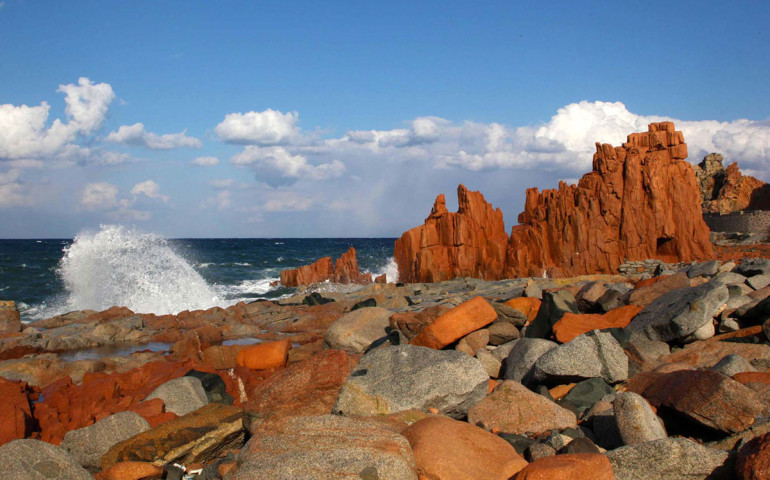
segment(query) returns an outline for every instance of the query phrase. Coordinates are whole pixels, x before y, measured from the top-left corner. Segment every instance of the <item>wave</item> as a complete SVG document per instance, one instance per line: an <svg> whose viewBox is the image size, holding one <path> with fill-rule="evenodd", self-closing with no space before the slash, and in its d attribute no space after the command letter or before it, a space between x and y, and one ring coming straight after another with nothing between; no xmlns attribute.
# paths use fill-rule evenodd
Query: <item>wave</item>
<svg viewBox="0 0 770 480"><path fill-rule="evenodd" d="M371 273L374 278L385 273L386 277L386 281L389 283L393 283L397 282L399 277L398 272L398 267L395 261L394 257L389 257L386 264L375 271Z"/></svg>
<svg viewBox="0 0 770 480"><path fill-rule="evenodd" d="M125 306L136 312L163 314L174 314L187 309L206 309L221 303L221 299L185 259L172 250L165 238L117 225L102 225L99 232L80 232L70 245L64 248L64 255L57 270L66 288L65 307L70 310L81 310L85 309L104 310L114 305Z"/></svg>

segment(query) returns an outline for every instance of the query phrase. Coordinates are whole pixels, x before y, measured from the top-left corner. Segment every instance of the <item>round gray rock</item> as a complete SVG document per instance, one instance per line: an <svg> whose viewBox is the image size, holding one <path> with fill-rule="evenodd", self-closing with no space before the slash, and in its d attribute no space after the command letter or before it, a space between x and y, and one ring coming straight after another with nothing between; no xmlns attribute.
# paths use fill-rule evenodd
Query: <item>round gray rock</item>
<svg viewBox="0 0 770 480"><path fill-rule="evenodd" d="M487 394L489 377L481 363L475 358L458 351L442 351L410 345L401 345L373 350L362 357L357 367L353 370L343 386L332 413L354 416L388 414L411 409L425 410L433 408L450 417L459 418L465 415L467 410Z"/></svg>
<svg viewBox="0 0 770 480"><path fill-rule="evenodd" d="M727 452L706 447L687 439L679 437L672 437L664 439L621 447L606 453L611 463L616 480L684 480L707 479L712 480L733 478L731 469L724 465L729 456Z"/></svg>
<svg viewBox="0 0 770 480"><path fill-rule="evenodd" d="M13 440L0 448L0 477L4 480L45 480L56 479L79 480L93 480L92 476L68 453L64 449L42 441L30 439Z"/></svg>
<svg viewBox="0 0 770 480"><path fill-rule="evenodd" d="M601 378L610 383L616 383L628 379L628 358L620 345L610 333L596 330L578 336L568 343L559 346L547 352L536 361L532 369L532 379L537 382L563 382L578 381L590 378Z"/></svg>
<svg viewBox="0 0 770 480"><path fill-rule="evenodd" d="M640 395L630 392L623 392L618 394L614 401L614 413L620 435L625 445L632 445L666 438L667 434L661 420L656 415L647 401Z"/></svg>
<svg viewBox="0 0 770 480"><path fill-rule="evenodd" d="M717 371L729 377L742 372L753 372L758 371L751 364L749 361L740 355L736 354L729 354L724 357L711 368L711 370Z"/></svg>
<svg viewBox="0 0 770 480"><path fill-rule="evenodd" d="M381 307L360 308L344 315L331 324L327 330L325 337L325 344L332 349L343 350L353 354L363 353L373 342L387 335L386 328L390 326L389 319L393 312Z"/></svg>
<svg viewBox="0 0 770 480"><path fill-rule="evenodd" d="M674 341L681 342L706 324L710 322L720 307L727 302L729 295L727 287L718 280L712 280L707 283L691 288L684 288L672 291L660 296L647 306L633 318L627 328L630 332L643 331L650 339L668 342Z"/></svg>
<svg viewBox="0 0 770 480"><path fill-rule="evenodd" d="M200 380L194 377L183 376L169 381L161 385L144 399L147 400L158 398L163 400L167 411L174 413L179 416L182 416L192 412L208 404L208 398Z"/></svg>
<svg viewBox="0 0 770 480"><path fill-rule="evenodd" d="M517 340L504 362L504 378L524 383L524 378L538 359L546 353L559 345L549 340L534 338L522 338Z"/></svg>
<svg viewBox="0 0 770 480"><path fill-rule="evenodd" d="M149 423L137 413L126 411L109 416L87 427L67 432L60 446L72 455L78 463L90 471L96 471L100 469L100 458L114 445L150 429Z"/></svg>

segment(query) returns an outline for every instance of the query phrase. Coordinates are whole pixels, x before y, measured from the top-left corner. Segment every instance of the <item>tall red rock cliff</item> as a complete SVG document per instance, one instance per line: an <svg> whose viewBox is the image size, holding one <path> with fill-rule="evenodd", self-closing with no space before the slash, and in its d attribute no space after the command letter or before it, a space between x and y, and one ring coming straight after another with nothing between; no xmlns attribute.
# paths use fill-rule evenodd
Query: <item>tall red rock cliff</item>
<svg viewBox="0 0 770 480"><path fill-rule="evenodd" d="M702 218L699 190L692 167L686 160L687 148L682 135L671 122L651 123L648 132L631 134L621 148L598 144L593 160L593 171L584 175L576 186L560 183L559 189L540 192L536 189L527 189L525 210L519 217L520 225L513 227L507 253L505 275L509 277L538 276L568 276L591 273L613 273L625 259L636 260L655 258L670 262L683 262L708 259L714 256L708 228Z"/></svg>
<svg viewBox="0 0 770 480"><path fill-rule="evenodd" d="M282 285L289 287L294 287L327 281L345 284L353 283L362 284L372 283L372 278L370 273L361 273L358 266L355 249L351 246L346 253L342 254L340 258L333 264L331 257L324 257L309 265L305 265L296 269L280 271L280 281Z"/></svg>
<svg viewBox="0 0 770 480"><path fill-rule="evenodd" d="M486 201L481 193L470 191L462 183L458 188L458 212L447 212L444 195L439 195L424 225L416 227L406 232L396 241L394 255L399 271L399 280L405 282L434 282L459 277L467 276L491 280L501 278L503 272L506 247L508 239L505 229L501 209L495 209Z"/></svg>
<svg viewBox="0 0 770 480"><path fill-rule="evenodd" d="M593 161L593 171L584 175L576 186L560 183L559 188L540 192L535 188L527 190L524 212L519 215L519 225L513 227L510 238L505 233L501 212L486 202L480 193L467 191L463 185L458 188L459 208L457 213L447 212L443 195L439 195L425 224L405 232L396 242L394 255L402 282L439 281L461 276L492 279L532 276L570 276L583 274L615 272L624 261L657 258L671 262L709 259L714 255L707 226L702 219L700 193L692 167L686 160L687 148L682 135L671 122L651 123L648 132L631 134L621 148L598 144Z"/></svg>

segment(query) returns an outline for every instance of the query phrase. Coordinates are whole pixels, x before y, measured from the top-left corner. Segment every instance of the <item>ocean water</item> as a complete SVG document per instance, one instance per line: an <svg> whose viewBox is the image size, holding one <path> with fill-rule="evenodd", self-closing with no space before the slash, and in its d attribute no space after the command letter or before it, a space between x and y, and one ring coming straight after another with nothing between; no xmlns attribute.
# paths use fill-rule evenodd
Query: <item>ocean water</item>
<svg viewBox="0 0 770 480"><path fill-rule="evenodd" d="M271 287L270 283L279 279L280 271L311 263L321 257L330 256L336 259L351 246L355 247L360 270L377 275L385 273L390 281L396 280L397 272L392 256L395 238L253 239L167 239L157 235L117 225L104 225L99 231L82 232L72 239L0 240L0 300L15 300L26 322L76 310L89 309L102 310L114 305L126 306L136 312L163 314L188 310L231 305L239 301L251 301L262 298L274 299L293 294L294 288Z"/></svg>

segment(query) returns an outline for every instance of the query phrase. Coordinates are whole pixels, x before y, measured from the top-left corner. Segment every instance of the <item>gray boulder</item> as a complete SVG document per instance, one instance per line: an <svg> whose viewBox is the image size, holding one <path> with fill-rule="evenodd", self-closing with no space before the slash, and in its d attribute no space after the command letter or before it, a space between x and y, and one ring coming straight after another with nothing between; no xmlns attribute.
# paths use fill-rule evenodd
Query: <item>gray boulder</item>
<svg viewBox="0 0 770 480"><path fill-rule="evenodd" d="M509 323L519 328L524 326L528 320L527 316L518 310L499 302L488 302L490 304L498 315L498 320L494 323L503 322Z"/></svg>
<svg viewBox="0 0 770 480"><path fill-rule="evenodd" d="M150 429L149 423L137 413L126 411L109 416L89 426L67 432L60 446L72 455L74 459L91 472L100 470L100 459L112 446L145 431Z"/></svg>
<svg viewBox="0 0 770 480"><path fill-rule="evenodd" d="M733 478L731 466L725 464L728 459L728 452L709 448L687 439L679 437L670 437L664 439L633 445L621 447L606 453L611 463L616 480L692 480L705 479L712 480Z"/></svg>
<svg viewBox="0 0 770 480"><path fill-rule="evenodd" d="M386 328L390 327L389 319L393 312L382 307L371 307L354 310L344 315L332 323L327 330L324 341L327 346L333 349L343 350L353 354L363 353L369 345L387 334Z"/></svg>
<svg viewBox="0 0 770 480"><path fill-rule="evenodd" d="M79 480L93 480L93 478L72 456L63 449L49 443L31 439L12 440L0 448L0 477L4 480L45 480L56 479Z"/></svg>
<svg viewBox="0 0 770 480"><path fill-rule="evenodd" d="M719 261L715 260L707 261L708 262L697 263L690 266L683 270L687 273L688 278L694 278L704 276L711 277L717 274L721 265Z"/></svg>
<svg viewBox="0 0 770 480"><path fill-rule="evenodd" d="M553 325L560 320L565 313L579 313L574 295L568 290L564 289L556 291L544 293L541 305L536 317L526 328L525 337L530 338L544 338L551 334Z"/></svg>
<svg viewBox="0 0 770 480"><path fill-rule="evenodd" d="M209 404L206 392L199 378L184 376L168 381L161 385L144 399L147 400L158 398L163 400L167 411L174 413L179 416L185 415Z"/></svg>
<svg viewBox="0 0 770 480"><path fill-rule="evenodd" d="M620 435L625 445L632 445L666 438L667 434L662 422L653 411L649 403L640 395L630 392L620 392L614 400L614 414Z"/></svg>
<svg viewBox="0 0 770 480"><path fill-rule="evenodd" d="M559 346L547 352L536 361L532 369L532 380L536 382L555 382L564 383L598 377L603 379L609 383L615 383L628 379L628 358L623 349L617 341L610 333L595 330L579 336L567 343Z"/></svg>
<svg viewBox="0 0 770 480"><path fill-rule="evenodd" d="M770 259L762 258L753 258L749 259L743 259L741 263L735 267L732 271L747 277L758 275L770 274Z"/></svg>
<svg viewBox="0 0 770 480"><path fill-rule="evenodd" d="M525 377L539 358L547 352L557 347L556 343L548 340L536 338L523 338L517 340L504 362L504 378L524 383Z"/></svg>
<svg viewBox="0 0 770 480"><path fill-rule="evenodd" d="M352 416L362 416L392 413L412 409L425 410L433 408L450 417L459 418L465 415L467 410L487 394L489 377L481 363L475 358L458 351L442 351L410 345L401 345L392 347L373 350L362 357L359 363L343 385L332 412Z"/></svg>
<svg viewBox="0 0 770 480"><path fill-rule="evenodd" d="M749 361L740 355L736 354L729 354L724 357L711 368L711 370L717 371L726 376L731 377L737 373L746 372L752 372L756 371Z"/></svg>
<svg viewBox="0 0 770 480"><path fill-rule="evenodd" d="M770 274L764 274L760 275L756 275L748 278L746 282L749 286L755 290L759 290L769 285L770 285Z"/></svg>
<svg viewBox="0 0 770 480"><path fill-rule="evenodd" d="M718 281L713 280L707 283L694 287L675 290L660 296L647 306L635 316L626 328L631 332L644 332L649 339L667 342L680 342L711 321L718 310L728 299L728 291L726 286Z"/></svg>

